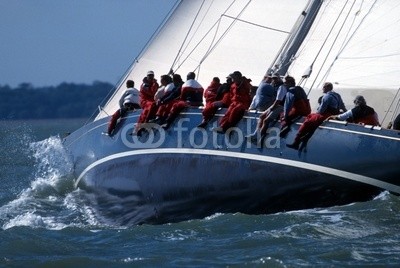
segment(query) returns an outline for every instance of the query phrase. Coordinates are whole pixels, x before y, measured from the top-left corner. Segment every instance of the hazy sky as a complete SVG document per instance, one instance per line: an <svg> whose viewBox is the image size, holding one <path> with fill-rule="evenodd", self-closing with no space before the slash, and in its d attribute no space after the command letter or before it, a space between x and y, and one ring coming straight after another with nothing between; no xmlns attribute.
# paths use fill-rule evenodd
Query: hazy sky
<svg viewBox="0 0 400 268"><path fill-rule="evenodd" d="M96 80L115 84L124 73L157 27L177 0L0 0L0 85L8 85L14 87L24 82L31 83L35 86L55 86L62 82L69 82L90 84Z"/></svg>

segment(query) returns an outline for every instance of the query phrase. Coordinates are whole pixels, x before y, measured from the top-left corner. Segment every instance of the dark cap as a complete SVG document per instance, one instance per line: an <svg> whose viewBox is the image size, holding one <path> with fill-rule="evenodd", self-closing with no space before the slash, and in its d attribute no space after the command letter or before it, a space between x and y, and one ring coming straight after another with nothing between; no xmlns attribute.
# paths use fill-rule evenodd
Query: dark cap
<svg viewBox="0 0 400 268"><path fill-rule="evenodd" d="M193 72L189 72L187 75L187 80L191 79L195 79L195 73Z"/></svg>
<svg viewBox="0 0 400 268"><path fill-rule="evenodd" d="M242 75L240 71L234 71L233 74L235 77L242 77Z"/></svg>
<svg viewBox="0 0 400 268"><path fill-rule="evenodd" d="M213 77L213 80L212 81L219 83L220 83L220 81L219 77Z"/></svg>
<svg viewBox="0 0 400 268"><path fill-rule="evenodd" d="M233 78L231 79L237 78L241 78L242 76L241 72L237 71L236 71L232 73L227 76L226 78Z"/></svg>
<svg viewBox="0 0 400 268"><path fill-rule="evenodd" d="M361 104L366 105L366 101L364 97L360 95L357 95L354 100L354 104L359 105Z"/></svg>

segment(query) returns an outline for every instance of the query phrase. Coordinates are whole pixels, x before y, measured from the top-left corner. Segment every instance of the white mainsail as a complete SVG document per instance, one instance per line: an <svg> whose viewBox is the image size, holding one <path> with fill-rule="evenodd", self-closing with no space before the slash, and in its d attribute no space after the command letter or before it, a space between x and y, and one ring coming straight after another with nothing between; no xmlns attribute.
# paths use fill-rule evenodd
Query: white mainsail
<svg viewBox="0 0 400 268"><path fill-rule="evenodd" d="M257 85L276 58L280 50L309 1L279 0L182 0L177 6L171 16L143 53L137 58L132 68L96 119L102 118L118 109L118 100L125 88L124 83L127 79L133 79L138 86L149 69L156 73L156 78L169 72L170 68L184 78L189 71L195 71L201 84L206 87L214 76L218 76L223 81L228 74L236 70L240 71ZM400 18L400 2L396 0L319 0L323 3L310 31L296 55L288 71L299 82L305 71L312 65L313 70L309 78L302 82L302 86L311 90L310 98L315 108L317 97L321 95L320 85L327 80L334 83L335 90L341 93L348 109L353 107L352 101L356 95L364 95L369 105L374 107L384 125L397 114L396 105L390 104L399 102L397 93L400 86Z"/></svg>
<svg viewBox="0 0 400 268"><path fill-rule="evenodd" d="M118 109L118 100L125 88L124 83L128 78L135 81L136 85L140 85L143 78L149 70L153 70L157 78L168 73L171 67L175 73L179 73L184 80L189 71L195 71L199 81L205 88L210 83L213 77L218 76L223 82L228 74L236 70L240 71L247 77L252 79L254 86L258 84L275 58L281 47L288 37L289 33L308 2L307 0L282 0L278 1L264 0L182 0L171 16L143 53L137 59L127 76L121 83L118 89L97 117L97 119L104 117Z"/></svg>

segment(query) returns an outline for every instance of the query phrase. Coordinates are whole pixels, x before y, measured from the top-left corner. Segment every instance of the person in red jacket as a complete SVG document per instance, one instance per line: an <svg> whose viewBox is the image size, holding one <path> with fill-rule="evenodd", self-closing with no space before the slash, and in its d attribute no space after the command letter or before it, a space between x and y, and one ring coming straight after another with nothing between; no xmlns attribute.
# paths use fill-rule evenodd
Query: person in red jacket
<svg viewBox="0 0 400 268"><path fill-rule="evenodd" d="M140 88L140 103L142 110L142 112L139 118L137 123L137 127L140 128L140 124L145 123L152 119L154 117L157 110L156 104L154 98L154 96L157 91L159 87L159 85L154 77L154 72L152 71L148 71L147 75L143 80L143 82Z"/></svg>
<svg viewBox="0 0 400 268"><path fill-rule="evenodd" d="M182 85L181 89L181 93L179 99L173 104L171 109L166 120L166 123L161 126L165 129L168 129L172 123L178 116L180 112L186 108L191 107L198 107L203 105L203 94L204 90L200 83L195 80L195 73L190 71L187 75L187 81Z"/></svg>
<svg viewBox="0 0 400 268"><path fill-rule="evenodd" d="M209 86L205 89L204 93L204 97L206 104L206 106L216 101L217 94L218 90L221 85L220 80L218 77L214 77Z"/></svg>
<svg viewBox="0 0 400 268"><path fill-rule="evenodd" d="M221 119L219 123L219 127L213 128L213 131L220 133L224 133L230 128L235 126L242 118L245 112L249 107L251 102L251 98L250 93L252 85L250 83L251 80L243 76L239 71L236 71L230 75L233 82L230 89L232 94L231 102L226 113Z"/></svg>
<svg viewBox="0 0 400 268"><path fill-rule="evenodd" d="M197 127L201 128L205 128L210 120L212 119L219 108L228 108L231 103L231 93L230 88L233 82L232 83L232 79L230 76L226 77L226 83L223 84L218 87L215 98L215 101L211 102L210 100L208 103L206 98L206 105L202 113L203 117L202 121Z"/></svg>

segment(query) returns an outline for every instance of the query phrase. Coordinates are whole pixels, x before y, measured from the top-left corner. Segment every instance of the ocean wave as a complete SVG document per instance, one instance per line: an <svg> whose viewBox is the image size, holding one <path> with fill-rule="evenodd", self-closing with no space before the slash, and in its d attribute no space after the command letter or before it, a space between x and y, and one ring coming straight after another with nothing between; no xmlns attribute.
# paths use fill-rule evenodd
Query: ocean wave
<svg viewBox="0 0 400 268"><path fill-rule="evenodd" d="M64 148L60 136L53 136L42 141L34 142L30 140L28 135L25 140L26 149L26 153L34 162L32 178L30 182L30 186L22 190L15 199L0 207L0 223L3 229L7 229L19 226L28 226L34 228L42 228L59 230L67 227L76 226L96 225L97 223L91 212L90 208L82 204L75 198L80 198L79 190L75 189L73 183L75 177L73 173L73 165L69 155Z"/></svg>

